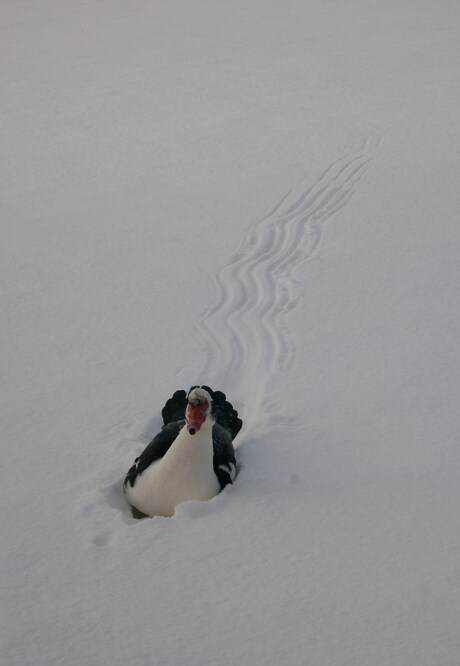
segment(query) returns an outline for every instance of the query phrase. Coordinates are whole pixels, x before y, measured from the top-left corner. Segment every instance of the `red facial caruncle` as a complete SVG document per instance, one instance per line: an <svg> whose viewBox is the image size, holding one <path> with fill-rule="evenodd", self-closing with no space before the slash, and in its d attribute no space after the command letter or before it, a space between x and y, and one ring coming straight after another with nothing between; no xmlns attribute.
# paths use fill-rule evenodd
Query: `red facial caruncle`
<svg viewBox="0 0 460 666"><path fill-rule="evenodd" d="M206 420L206 414L209 404L205 399L204 401L196 405L190 403L187 405L186 414L187 429L192 435L199 431L201 427Z"/></svg>

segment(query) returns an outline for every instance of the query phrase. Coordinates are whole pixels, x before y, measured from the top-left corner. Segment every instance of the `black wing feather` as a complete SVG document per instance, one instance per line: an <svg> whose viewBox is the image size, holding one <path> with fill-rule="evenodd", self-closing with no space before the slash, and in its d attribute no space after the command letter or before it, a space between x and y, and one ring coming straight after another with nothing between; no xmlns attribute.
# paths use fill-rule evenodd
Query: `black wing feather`
<svg viewBox="0 0 460 666"><path fill-rule="evenodd" d="M179 421L174 423L169 423L163 426L161 431L158 433L135 461L133 465L129 470L124 481L125 488L128 483L133 486L138 475L140 474L155 461L163 457L166 453L178 435L185 422Z"/></svg>
<svg viewBox="0 0 460 666"><path fill-rule="evenodd" d="M236 459L231 434L228 430L216 423L213 427L213 448L214 452L213 461L213 468L222 490L227 485L232 483L231 470L230 464L236 467Z"/></svg>

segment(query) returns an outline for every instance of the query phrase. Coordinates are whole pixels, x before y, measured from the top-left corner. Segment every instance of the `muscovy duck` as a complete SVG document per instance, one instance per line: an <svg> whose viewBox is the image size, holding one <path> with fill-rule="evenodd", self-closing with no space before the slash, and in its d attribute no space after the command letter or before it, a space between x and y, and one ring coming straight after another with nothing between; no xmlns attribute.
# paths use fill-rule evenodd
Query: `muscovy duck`
<svg viewBox="0 0 460 666"><path fill-rule="evenodd" d="M124 491L136 517L149 516L173 516L176 505L186 500L209 500L236 478L236 462L233 441L243 425L238 413L227 400L225 394L205 386L199 387L191 387L188 396L184 390L176 391L162 409L163 427L129 469L124 482Z"/></svg>

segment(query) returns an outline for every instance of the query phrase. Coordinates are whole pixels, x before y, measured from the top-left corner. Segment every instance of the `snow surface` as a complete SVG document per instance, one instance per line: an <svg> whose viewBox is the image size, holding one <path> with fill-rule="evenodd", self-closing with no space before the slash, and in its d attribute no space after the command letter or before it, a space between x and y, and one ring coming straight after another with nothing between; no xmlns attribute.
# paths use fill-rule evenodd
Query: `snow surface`
<svg viewBox="0 0 460 666"><path fill-rule="evenodd" d="M7 666L141 666L154 665L457 666L460 662L460 561L459 346L460 6L455 0L308 0L159 2L17 0L1 4L2 138L1 303L2 409L1 664ZM198 383L224 390L244 419L238 451L241 470L234 485L209 502L181 504L173 518L133 521L122 496L121 479L159 426L161 407L174 390Z"/></svg>

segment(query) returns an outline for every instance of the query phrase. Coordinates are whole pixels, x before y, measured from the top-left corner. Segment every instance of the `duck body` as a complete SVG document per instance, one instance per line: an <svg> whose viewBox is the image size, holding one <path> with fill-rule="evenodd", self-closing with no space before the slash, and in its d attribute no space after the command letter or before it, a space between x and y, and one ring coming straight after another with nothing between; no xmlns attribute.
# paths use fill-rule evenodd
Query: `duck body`
<svg viewBox="0 0 460 666"><path fill-rule="evenodd" d="M167 402L162 411L164 425L129 470L124 481L124 489L126 498L137 514L148 516L172 516L178 503L188 500L209 500L220 492L227 484L232 483L236 475L236 461L233 440L241 428L242 422L224 394L206 387L192 387L187 395L184 391L177 391Z"/></svg>

